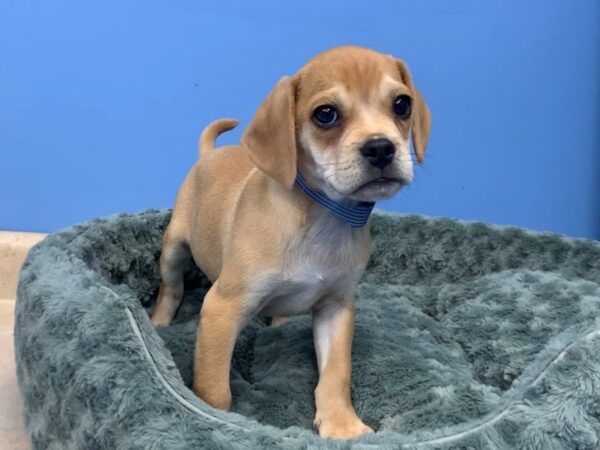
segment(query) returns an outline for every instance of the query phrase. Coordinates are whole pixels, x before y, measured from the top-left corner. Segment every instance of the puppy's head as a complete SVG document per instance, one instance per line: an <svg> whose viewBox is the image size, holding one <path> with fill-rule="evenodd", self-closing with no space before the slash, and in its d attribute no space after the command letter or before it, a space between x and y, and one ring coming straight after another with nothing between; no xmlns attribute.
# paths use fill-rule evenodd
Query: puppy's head
<svg viewBox="0 0 600 450"><path fill-rule="evenodd" d="M402 186L411 183L413 176L413 164L409 148L409 136L411 132L417 161L423 162L430 129L430 114L425 102L414 86L408 70L402 61L370 50L354 47L340 47L318 55L292 77L283 78L262 105L242 137L242 145L259 168L288 187L292 186L298 169L320 185L316 186L333 198L372 201L388 198L397 192Z"/></svg>

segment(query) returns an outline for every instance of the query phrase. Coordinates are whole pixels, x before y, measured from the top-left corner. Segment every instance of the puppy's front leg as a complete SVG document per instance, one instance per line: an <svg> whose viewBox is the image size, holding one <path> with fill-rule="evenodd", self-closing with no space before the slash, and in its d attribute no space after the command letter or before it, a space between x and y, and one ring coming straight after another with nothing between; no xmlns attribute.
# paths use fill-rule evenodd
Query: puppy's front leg
<svg viewBox="0 0 600 450"><path fill-rule="evenodd" d="M231 394L229 380L232 355L235 343L241 324L243 299L224 295L219 289L217 281L205 296L200 315L200 321L196 344L194 366L194 392L207 403L218 409L229 410L231 406Z"/></svg>
<svg viewBox="0 0 600 450"><path fill-rule="evenodd" d="M348 439L373 430L362 422L357 415L351 402L350 393L351 365L351 350L354 327L354 301L351 296L342 301L330 301L319 307L313 311L313 331L319 371L319 380L315 393L316 413L314 424L320 436L325 438Z"/></svg>

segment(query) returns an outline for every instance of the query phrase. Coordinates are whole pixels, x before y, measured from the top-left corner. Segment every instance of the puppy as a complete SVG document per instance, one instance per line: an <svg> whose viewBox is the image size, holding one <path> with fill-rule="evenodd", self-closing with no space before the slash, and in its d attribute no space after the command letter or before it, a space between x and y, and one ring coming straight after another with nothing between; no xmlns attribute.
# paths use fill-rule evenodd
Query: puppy
<svg viewBox="0 0 600 450"><path fill-rule="evenodd" d="M215 138L238 125L236 120L223 119L210 124L202 133L200 144L201 157L181 186L165 236L160 260L161 286L151 320L156 326L169 325L183 297L183 267L191 257L213 283L202 305L195 352L193 388L197 395L215 408L229 410L231 403L229 377L232 354L238 333L256 314L276 318L311 312L319 375L315 393L316 415L313 424L321 437L347 439L373 431L358 418L350 399L351 351L354 323L353 291L364 270L371 251L370 233L366 221L375 201L391 197L413 179L413 163L409 148L410 132L417 161L422 163L430 131L430 114L403 61L363 48L341 46L318 55L293 76L281 79L259 109L241 138L241 145L214 149Z"/></svg>

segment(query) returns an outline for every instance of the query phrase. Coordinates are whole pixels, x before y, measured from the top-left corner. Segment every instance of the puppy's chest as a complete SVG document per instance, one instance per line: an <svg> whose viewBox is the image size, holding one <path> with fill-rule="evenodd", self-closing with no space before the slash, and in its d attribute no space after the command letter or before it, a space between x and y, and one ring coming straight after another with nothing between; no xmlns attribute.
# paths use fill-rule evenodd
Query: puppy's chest
<svg viewBox="0 0 600 450"><path fill-rule="evenodd" d="M362 234L357 238L356 234L351 231L334 233L311 233L289 249L288 255L280 272L271 281L273 289L267 297L261 312L265 315L273 316L302 314L310 310L316 302L325 297L337 296L342 297L352 292L366 265L368 254L365 248L366 243L362 241Z"/></svg>

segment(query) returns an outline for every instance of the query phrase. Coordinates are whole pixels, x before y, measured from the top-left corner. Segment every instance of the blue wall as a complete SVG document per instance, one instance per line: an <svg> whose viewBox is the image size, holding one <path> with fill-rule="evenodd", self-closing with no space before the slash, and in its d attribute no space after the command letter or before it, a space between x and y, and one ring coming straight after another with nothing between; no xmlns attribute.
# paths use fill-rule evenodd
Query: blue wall
<svg viewBox="0 0 600 450"><path fill-rule="evenodd" d="M434 126L426 165L417 171L415 184L393 200L380 204L386 209L511 224L600 239L600 2L596 0L493 1L457 0L358 2L336 0L313 2L255 1L183 2L133 1L61 2L0 1L0 229L52 231L79 221L116 212L171 206L179 184L196 158L197 135L208 122L223 116L240 118L244 126L274 83L284 74L291 74L316 52L340 44L358 44L404 57L431 108ZM240 134L238 129L222 142L235 142Z"/></svg>

